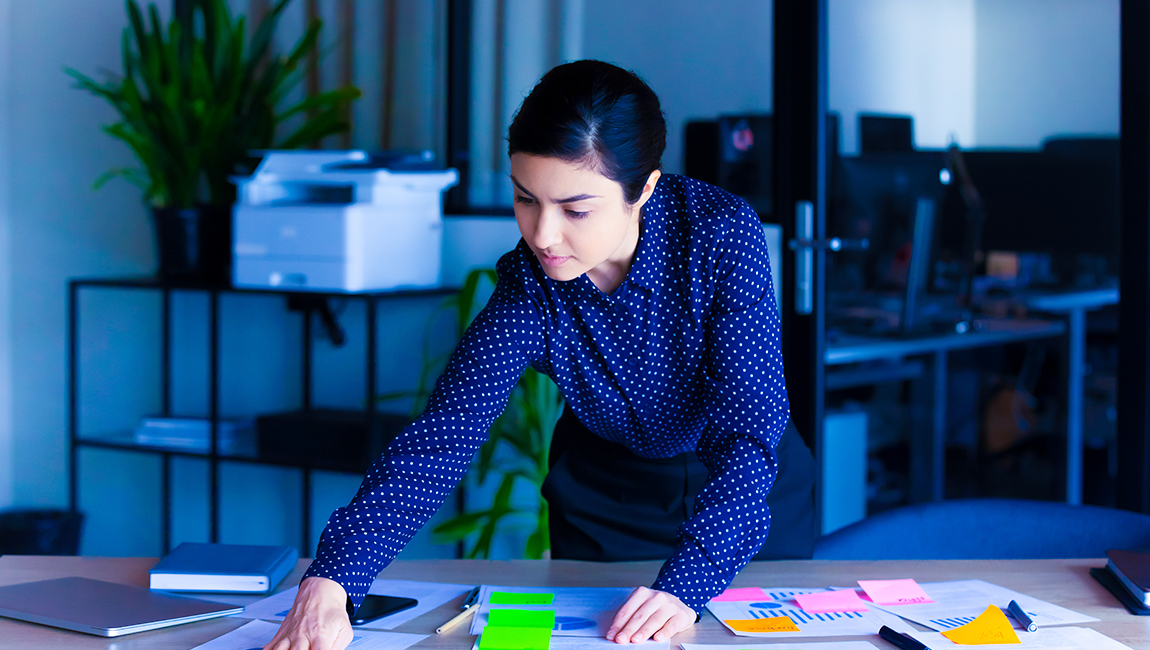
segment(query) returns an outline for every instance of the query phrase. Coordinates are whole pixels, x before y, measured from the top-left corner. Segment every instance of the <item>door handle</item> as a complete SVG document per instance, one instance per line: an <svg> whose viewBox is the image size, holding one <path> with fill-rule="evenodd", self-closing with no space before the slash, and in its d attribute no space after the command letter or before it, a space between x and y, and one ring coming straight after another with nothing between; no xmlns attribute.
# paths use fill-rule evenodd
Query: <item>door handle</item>
<svg viewBox="0 0 1150 650"><path fill-rule="evenodd" d="M816 249L827 250L833 252L844 250L865 250L869 248L869 239L848 240L836 237L825 240L814 239L814 207L812 201L802 200L795 203L795 238L788 241L788 247L796 252L795 263L795 311L801 315L810 315L813 310L813 254Z"/></svg>

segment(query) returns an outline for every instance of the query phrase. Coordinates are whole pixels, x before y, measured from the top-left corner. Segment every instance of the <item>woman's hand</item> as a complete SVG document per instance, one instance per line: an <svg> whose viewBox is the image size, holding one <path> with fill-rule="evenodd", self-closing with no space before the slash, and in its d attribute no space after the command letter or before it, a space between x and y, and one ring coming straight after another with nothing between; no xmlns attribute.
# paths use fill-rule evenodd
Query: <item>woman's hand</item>
<svg viewBox="0 0 1150 650"><path fill-rule="evenodd" d="M273 639L265 646L263 650L343 650L354 638L346 608L347 594L341 585L327 578L309 577L301 583L292 607Z"/></svg>
<svg viewBox="0 0 1150 650"><path fill-rule="evenodd" d="M605 637L618 643L640 643L648 640L663 641L678 633L690 628L696 622L696 613L673 594L638 586L631 594L617 612Z"/></svg>

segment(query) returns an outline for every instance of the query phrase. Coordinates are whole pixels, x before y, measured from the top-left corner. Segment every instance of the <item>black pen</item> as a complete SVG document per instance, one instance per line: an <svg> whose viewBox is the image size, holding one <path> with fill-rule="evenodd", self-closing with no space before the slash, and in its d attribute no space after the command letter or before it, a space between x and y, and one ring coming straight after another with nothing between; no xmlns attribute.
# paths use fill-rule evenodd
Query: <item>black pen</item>
<svg viewBox="0 0 1150 650"><path fill-rule="evenodd" d="M473 612L473 608L477 603L480 587L476 585L467 595L461 608L462 612L436 629L436 634L442 634L450 630L463 621Z"/></svg>
<svg viewBox="0 0 1150 650"><path fill-rule="evenodd" d="M461 608L462 610L466 610L473 606L477 602L479 594L480 588L481 587L477 586L470 590Z"/></svg>
<svg viewBox="0 0 1150 650"><path fill-rule="evenodd" d="M930 650L927 646L910 636L896 631L889 627L884 625L879 629L879 635L884 639L902 650Z"/></svg>
<svg viewBox="0 0 1150 650"><path fill-rule="evenodd" d="M1016 600L1011 600L1008 607L1010 614L1020 623L1026 631L1031 632L1037 631L1037 627L1033 621L1029 616L1017 602Z"/></svg>

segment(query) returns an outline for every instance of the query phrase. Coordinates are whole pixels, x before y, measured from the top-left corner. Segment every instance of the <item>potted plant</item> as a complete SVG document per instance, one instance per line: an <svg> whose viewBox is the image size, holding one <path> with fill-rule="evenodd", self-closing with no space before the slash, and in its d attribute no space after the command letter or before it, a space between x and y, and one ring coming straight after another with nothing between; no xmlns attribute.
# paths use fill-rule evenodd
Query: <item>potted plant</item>
<svg viewBox="0 0 1150 650"><path fill-rule="evenodd" d="M148 7L147 21L136 0L126 0L129 23L122 36L123 73L106 73L102 83L70 67L65 71L76 80L76 86L105 99L115 108L121 120L103 127L105 132L128 145L141 167L112 169L95 181L98 188L112 178L122 177L140 186L154 215L162 276L173 278L195 277L218 281L228 281L231 255L231 206L236 196L230 176L250 170L254 151L275 148L296 148L349 129L348 108L361 93L351 85L314 95L285 108L280 105L302 79L300 63L316 50L322 23L314 20L286 57L272 52L272 38L288 0L281 0L268 10L249 40L244 16L233 18L225 0L188 0L182 13L164 25L154 4ZM281 135L279 126L293 118L299 123L291 133Z"/></svg>

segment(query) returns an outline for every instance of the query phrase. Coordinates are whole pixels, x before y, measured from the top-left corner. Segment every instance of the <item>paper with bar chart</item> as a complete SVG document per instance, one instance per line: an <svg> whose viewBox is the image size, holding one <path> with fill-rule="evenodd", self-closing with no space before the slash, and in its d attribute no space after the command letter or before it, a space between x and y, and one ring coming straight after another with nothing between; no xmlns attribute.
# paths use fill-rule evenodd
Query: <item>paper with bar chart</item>
<svg viewBox="0 0 1150 650"><path fill-rule="evenodd" d="M970 622L985 610L988 605L993 604L1005 611L1011 600L1016 600L1038 627L1099 621L1098 619L979 579L919 584L934 602L923 604L891 605L874 606L940 632L960 627Z"/></svg>
<svg viewBox="0 0 1150 650"><path fill-rule="evenodd" d="M752 600L712 600L707 606L711 613L736 635L769 638L847 636L875 634L884 624L898 631L910 632L914 629L898 617L885 612L868 603L866 611L853 611L814 613L803 610L795 599L795 595L823 592L828 590L813 588L779 588L762 590L766 597Z"/></svg>

